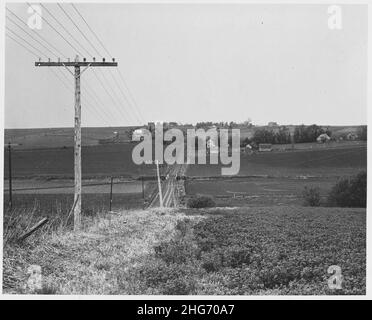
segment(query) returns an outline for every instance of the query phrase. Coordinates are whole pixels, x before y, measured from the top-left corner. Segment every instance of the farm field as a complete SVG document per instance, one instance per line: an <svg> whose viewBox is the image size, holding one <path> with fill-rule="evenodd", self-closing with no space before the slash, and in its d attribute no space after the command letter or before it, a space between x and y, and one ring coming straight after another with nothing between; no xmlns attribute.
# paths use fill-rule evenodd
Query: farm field
<svg viewBox="0 0 372 320"><path fill-rule="evenodd" d="M4 142L6 145L9 141L13 144L18 144L18 146L14 146L15 149L29 149L54 148L73 147L73 136L74 128L40 128L38 129L6 129L4 135ZM118 132L120 138L120 142L129 142L129 132L132 127L102 127L98 128L90 127L82 127L82 146L96 145L98 144L98 140L113 137L113 132Z"/></svg>
<svg viewBox="0 0 372 320"><path fill-rule="evenodd" d="M123 143L121 144L113 144L82 147L82 170L83 178L115 176L118 177L137 177L143 175L156 175L156 170L155 165L148 164L144 165L136 165L132 160L132 150L135 144L129 143ZM69 178L73 177L73 148L50 149L32 150L15 150L12 154L12 169L14 177L25 177L29 178L34 177L50 177ZM4 173L6 179L8 175L8 158L6 153L4 156Z"/></svg>
<svg viewBox="0 0 372 320"><path fill-rule="evenodd" d="M164 294L221 294L244 295L268 294L279 295L314 294L318 295L335 294L365 294L366 264L366 224L365 209L274 207L259 208L222 209L194 210L195 215L206 214L205 218L196 223L191 220L178 226L179 233L174 240L162 243L155 247L156 263L144 268L145 284L149 289ZM341 290L336 292L329 289L327 282L330 276L326 271L330 265L337 265L341 268L344 279ZM193 211L187 210L185 214L192 215ZM161 277L161 273L168 276Z"/></svg>
<svg viewBox="0 0 372 320"><path fill-rule="evenodd" d="M294 144L294 148L293 149L294 151L301 150L319 150L339 148L346 148L359 147L357 146L364 147L362 146L367 147L367 143L364 141L351 141L346 140L344 141L330 141L324 144L315 142L299 143ZM273 144L272 147L273 151L279 151L288 150L288 151L292 150L292 145L290 144Z"/></svg>
<svg viewBox="0 0 372 320"><path fill-rule="evenodd" d="M363 295L366 291L366 209L334 208L303 208L289 207L273 207L229 209L225 208L153 211L129 210L105 218L97 225L87 228L84 233L75 235L67 233L58 237L45 237L39 245L29 246L27 255L22 254L22 247L6 247L4 251L4 264L5 292L23 293L21 283L23 266L37 262L45 271L44 280L50 290L58 294L103 294L234 295ZM327 271L331 265L340 266L343 277L342 289L332 290L327 286L330 275Z"/></svg>
<svg viewBox="0 0 372 320"><path fill-rule="evenodd" d="M367 149L366 145L356 145L354 146L314 150L302 150L279 152L266 152L254 153L250 155L242 153L240 159L240 168L239 175L266 175L279 177L296 176L346 176L354 174L361 170L366 169L367 163ZM221 165L200 165L188 165L187 176L221 176Z"/></svg>
<svg viewBox="0 0 372 320"><path fill-rule="evenodd" d="M188 197L199 195L206 195L213 196L218 206L257 206L280 205L298 205L303 205L302 192L305 186L314 186L319 187L321 197L325 198L332 187L337 181L337 177L311 178L304 179L286 178L256 178L252 177L248 178L197 180L187 180L185 183L185 190Z"/></svg>

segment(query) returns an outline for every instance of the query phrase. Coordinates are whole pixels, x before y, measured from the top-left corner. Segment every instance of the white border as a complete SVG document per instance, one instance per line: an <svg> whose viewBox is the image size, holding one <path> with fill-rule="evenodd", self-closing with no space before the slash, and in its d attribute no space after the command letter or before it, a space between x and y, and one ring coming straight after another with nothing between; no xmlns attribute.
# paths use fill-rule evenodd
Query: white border
<svg viewBox="0 0 372 320"><path fill-rule="evenodd" d="M371 279L372 255L371 237L369 231L371 225L372 219L369 212L370 205L367 208L366 220L367 232L367 259L366 296L334 296L330 295L324 296L275 296L271 295L259 296L222 296L200 295L196 296L192 295L188 296L146 295L75 295L34 295L2 294L2 281L3 255L2 245L0 251L0 257L1 261L0 274L0 300L110 300L184 300L187 304L186 300L292 300L368 300L372 299L372 283ZM368 59L369 60L372 50L372 23L370 20L372 16L372 0L360 1L345 0L339 1L312 1L306 0L288 1L270 1L266 0L258 1L249 0L231 1L202 0L198 1L194 0L152 0L142 1L128 0L124 1L112 0L106 4L114 3L159 4L163 3L172 4L223 4L221 3L231 4L336 4L340 5L345 4L368 4ZM4 93L5 43L4 39L5 31L5 1L1 0L0 11L0 42L1 46L0 55L1 64L0 99L1 103L0 114L0 141L4 141ZM369 85L372 72L372 64L368 61L367 90L367 123L370 128L371 122L371 114L368 110L372 96L372 87ZM367 158L368 164L367 171L372 165L371 150L370 145L372 137L372 132L368 129L368 143ZM2 147L0 153L0 184L3 191L3 174L4 148ZM1 214L0 219L0 243L2 244L3 234L3 196L1 196L0 205ZM50 2L101 3L105 1L88 0L78 1L65 0L53 1L46 1L40 0L36 2ZM372 201L372 181L368 178L367 187L368 204ZM23 3L27 1L17 1L11 0L6 3Z"/></svg>

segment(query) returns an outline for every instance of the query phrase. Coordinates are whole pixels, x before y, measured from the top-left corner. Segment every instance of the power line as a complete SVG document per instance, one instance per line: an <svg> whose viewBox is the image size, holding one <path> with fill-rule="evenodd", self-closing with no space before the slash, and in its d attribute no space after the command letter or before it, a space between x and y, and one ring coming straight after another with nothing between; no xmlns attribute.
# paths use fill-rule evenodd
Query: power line
<svg viewBox="0 0 372 320"><path fill-rule="evenodd" d="M17 40L15 39L7 33L6 32L6 36L7 36L19 45L21 46L33 55L33 56L38 57L38 54L35 53L31 50L25 46Z"/></svg>
<svg viewBox="0 0 372 320"><path fill-rule="evenodd" d="M40 3L41 7L52 17L65 32L72 38L75 42L76 43L80 44L80 43L66 28L62 23L58 21L58 20L42 3ZM93 57L94 56L90 54L89 51L85 50L85 47L84 49L88 55L89 56ZM83 47L81 45L79 46Z"/></svg>
<svg viewBox="0 0 372 320"><path fill-rule="evenodd" d="M77 29L82 35L86 40L92 47L96 52L99 56L100 55L96 48L94 46L90 41L80 29L79 27L73 20L70 16L63 8L58 2L57 4L64 13L68 19L72 22Z"/></svg>
<svg viewBox="0 0 372 320"><path fill-rule="evenodd" d="M8 27L6 26L7 31L11 33L19 38L24 42L26 43L35 50L39 52L43 56L47 58L47 57L45 54L35 47L29 42L22 37L20 36ZM24 48L34 56L37 57L39 57L39 55L22 44L8 34L7 35L7 36ZM49 68L49 69L64 85L69 91L70 89L66 84L58 75L55 71ZM89 104L88 103L88 107L93 108L91 109L95 110L94 106ZM101 119L103 118L98 114Z"/></svg>
<svg viewBox="0 0 372 320"><path fill-rule="evenodd" d="M32 34L25 30L24 30L22 26L21 26L16 22L9 16L6 16L6 18L14 24L20 29L33 39L35 41L40 44L43 48L50 52L50 53L58 58L58 55L57 55L53 52L41 42L35 38Z"/></svg>
<svg viewBox="0 0 372 320"><path fill-rule="evenodd" d="M129 96L132 100L135 106L137 111L138 111L140 117L144 122L145 120L145 119L141 111L141 109L138 105L129 87L126 82L119 68L117 69L118 71L119 77L120 77L123 83L129 94Z"/></svg>
<svg viewBox="0 0 372 320"><path fill-rule="evenodd" d="M32 28L32 30L34 33L36 35L46 43L58 53L62 55L60 56L65 58L65 55L49 42L46 40L38 33L34 30ZM28 28L27 24L16 14L9 9L7 7L6 10L10 13L25 26Z"/></svg>
<svg viewBox="0 0 372 320"><path fill-rule="evenodd" d="M42 56L45 56L46 57L44 53L40 50L31 44L26 40L22 37L17 34L13 31L7 26L6 25L6 30L14 35L19 38L26 43L31 47L38 52L40 52Z"/></svg>
<svg viewBox="0 0 372 320"><path fill-rule="evenodd" d="M99 51L98 51L81 30L77 24L68 14L63 8L61 5L57 4L62 11L74 25L76 28L90 44L96 52L99 56L100 55ZM93 73L95 77L99 80L100 84L103 88L106 93L107 94L108 94L114 103L115 108L117 105L115 100L109 92L104 84L99 78L93 69ZM119 103L119 109L118 107L119 113L125 118L123 119L127 119L127 117L122 111ZM108 86L111 91L115 96L115 98L119 100L120 101L116 95L115 91L110 87L112 86ZM105 81L108 83L107 79L104 75L104 73L103 72L103 77L105 77ZM82 47L87 51L82 44L79 45Z"/></svg>
<svg viewBox="0 0 372 320"><path fill-rule="evenodd" d="M117 80L113 75L110 69L109 72L116 85L124 98L128 103L128 104L132 110L137 120L137 121L141 122L142 120L139 118L138 117L135 110L137 109L133 108L128 99L122 90L122 89Z"/></svg>
<svg viewBox="0 0 372 320"><path fill-rule="evenodd" d="M103 83L101 79L99 78L95 72L93 72L93 74L100 84L106 93L111 99L115 107L117 107L117 103L113 97L108 91L106 87ZM122 114L120 107L118 108L116 108L121 116L123 116L123 112ZM124 117L125 118L126 118L125 114Z"/></svg>
<svg viewBox="0 0 372 320"><path fill-rule="evenodd" d="M108 55L112 57L112 56L105 46L96 33L90 26L86 20L77 8L72 2L71 5L81 18L84 22L85 24L97 40ZM140 118L144 121L144 118L137 103L136 102L133 95L129 89L128 85L126 83L122 74L118 68L119 74L119 75L123 83L129 94L129 95L133 102L135 106ZM129 100L126 97L126 95L122 92L123 95L128 102L129 104Z"/></svg>
<svg viewBox="0 0 372 320"><path fill-rule="evenodd" d="M53 27L46 18L41 16L38 12L35 11L37 15L49 25L57 34L69 44L71 48L72 48L81 56L83 56L80 51L76 49L76 47L69 42L60 32ZM32 7L27 1L26 3L31 9Z"/></svg>
<svg viewBox="0 0 372 320"><path fill-rule="evenodd" d="M77 8L72 2L71 5L78 14L82 19L88 28L95 37L105 51L109 56L109 57L113 58L113 57L106 48L102 42L94 31L89 25Z"/></svg>
<svg viewBox="0 0 372 320"><path fill-rule="evenodd" d="M106 120L109 119L106 114L104 117L102 112L101 114L101 109L99 108L99 104L91 97L89 95L90 100L94 103L88 103L87 106L92 108L92 109L98 116L101 120L109 126L109 122ZM61 73L68 82L69 80L63 71L64 70L60 70ZM73 93L74 93L73 89L69 86L67 86L69 91ZM55 74L57 73L51 68L47 68L50 70ZM93 104L96 103L98 107L97 109L95 105Z"/></svg>
<svg viewBox="0 0 372 320"><path fill-rule="evenodd" d="M76 49L77 48L61 34L46 18L41 16L36 12L55 32L66 42L79 54L82 55L80 51ZM33 46L31 45L29 45L32 46L36 50L40 52L42 52ZM31 6L27 1L26 3L30 8ZM54 15L53 17L56 21L57 19ZM80 46L84 48L84 50L88 52L82 45ZM16 16L14 13L9 10L10 12ZM51 11L47 12L50 13L50 12ZM23 22L22 19L21 21Z"/></svg>

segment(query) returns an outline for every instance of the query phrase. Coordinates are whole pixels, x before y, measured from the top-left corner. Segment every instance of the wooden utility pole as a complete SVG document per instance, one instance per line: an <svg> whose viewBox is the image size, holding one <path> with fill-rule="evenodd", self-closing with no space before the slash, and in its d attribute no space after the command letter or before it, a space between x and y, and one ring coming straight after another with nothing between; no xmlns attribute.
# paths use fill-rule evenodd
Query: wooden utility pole
<svg viewBox="0 0 372 320"><path fill-rule="evenodd" d="M69 61L65 62L61 62L59 58L57 62L47 61L49 62L40 62L42 61L35 62L35 66L39 67L43 66L50 67L64 67L72 74L75 79L75 107L74 130L74 205L75 203L74 212L74 231L79 230L81 226L81 191L82 187L81 158L81 101L80 97L81 93L80 80L82 74L88 67L115 67L118 65L114 58L111 62L105 62L104 57L102 62L97 62L94 57L92 62L88 62L84 57L83 61L79 61L79 57L77 55L74 62ZM74 67L75 71L73 74L68 67ZM85 67L81 72L80 67Z"/></svg>
<svg viewBox="0 0 372 320"><path fill-rule="evenodd" d="M13 144L10 142L8 142L8 147L7 145L8 153L8 170L9 188L9 199L8 206L9 204L9 209L12 210L13 206L13 199L12 180L12 150L12 146L17 146L20 144Z"/></svg>
<svg viewBox="0 0 372 320"><path fill-rule="evenodd" d="M12 162L11 153L11 145L9 141L8 146L8 160L9 178L9 207L11 211L12 209L13 204L12 199L12 173L11 160Z"/></svg>
<svg viewBox="0 0 372 320"><path fill-rule="evenodd" d="M159 162L160 161L156 160L157 174L158 186L159 200L161 209L163 206L163 200L161 184L160 177L159 166Z"/></svg>

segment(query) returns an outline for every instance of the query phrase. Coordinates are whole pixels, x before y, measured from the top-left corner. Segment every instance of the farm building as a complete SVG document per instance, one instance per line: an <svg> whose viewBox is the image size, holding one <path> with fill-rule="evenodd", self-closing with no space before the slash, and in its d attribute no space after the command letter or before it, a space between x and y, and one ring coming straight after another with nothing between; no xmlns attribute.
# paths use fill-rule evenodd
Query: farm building
<svg viewBox="0 0 372 320"><path fill-rule="evenodd" d="M276 122L269 122L268 125L270 127L277 127L278 125L278 123Z"/></svg>
<svg viewBox="0 0 372 320"><path fill-rule="evenodd" d="M148 134L149 134L147 129L145 128L137 128L139 129L135 129L132 134L132 141L138 141L143 140L143 136L147 135Z"/></svg>
<svg viewBox="0 0 372 320"><path fill-rule="evenodd" d="M325 133L324 133L320 135L319 135L317 139L317 142L320 143L324 143L330 141L331 138Z"/></svg>
<svg viewBox="0 0 372 320"><path fill-rule="evenodd" d="M259 143L259 151L261 152L265 152L272 151L272 145L270 144L261 143L260 145Z"/></svg>

